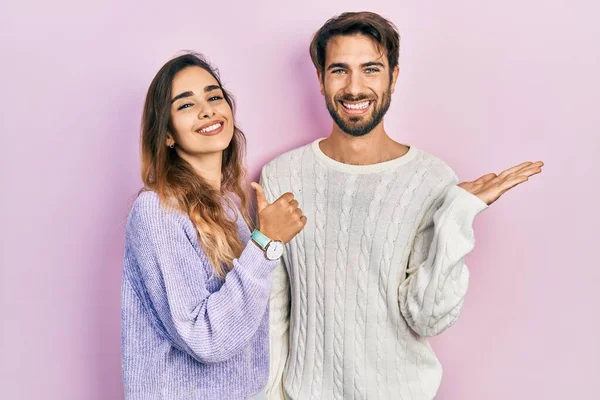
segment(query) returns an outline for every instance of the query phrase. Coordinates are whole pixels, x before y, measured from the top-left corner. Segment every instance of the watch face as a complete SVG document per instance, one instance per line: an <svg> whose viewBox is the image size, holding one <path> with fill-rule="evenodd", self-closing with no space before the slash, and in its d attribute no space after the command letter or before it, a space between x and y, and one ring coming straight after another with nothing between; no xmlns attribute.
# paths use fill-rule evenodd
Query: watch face
<svg viewBox="0 0 600 400"><path fill-rule="evenodd" d="M284 249L282 242L278 241L271 241L267 247L266 252L266 257L270 260L275 260L281 257L283 253L283 247Z"/></svg>

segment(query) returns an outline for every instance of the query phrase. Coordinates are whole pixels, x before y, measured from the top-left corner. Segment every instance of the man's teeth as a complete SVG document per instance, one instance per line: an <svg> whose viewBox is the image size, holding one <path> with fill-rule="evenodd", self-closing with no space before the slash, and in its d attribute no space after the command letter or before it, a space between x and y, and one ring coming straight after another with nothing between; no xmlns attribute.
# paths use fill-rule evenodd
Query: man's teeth
<svg viewBox="0 0 600 400"><path fill-rule="evenodd" d="M351 109L364 109L368 107L370 103L369 101L365 101L367 102L355 103L343 103L344 107Z"/></svg>
<svg viewBox="0 0 600 400"><path fill-rule="evenodd" d="M221 126L221 123L216 123L216 124L209 126L200 130L200 132L206 133L209 132L213 131L217 129Z"/></svg>

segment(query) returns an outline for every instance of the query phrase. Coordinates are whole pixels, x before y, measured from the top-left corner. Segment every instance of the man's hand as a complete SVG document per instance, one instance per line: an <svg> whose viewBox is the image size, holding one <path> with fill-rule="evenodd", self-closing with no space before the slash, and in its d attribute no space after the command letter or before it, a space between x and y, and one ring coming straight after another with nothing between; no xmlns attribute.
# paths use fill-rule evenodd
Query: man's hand
<svg viewBox="0 0 600 400"><path fill-rule="evenodd" d="M520 184L527 181L532 176L542 172L543 162L539 161L537 162L526 162L513 167L504 171L498 175L494 173L487 174L474 181L461 183L457 185L470 193L478 197L487 204L490 205L494 202L507 191Z"/></svg>

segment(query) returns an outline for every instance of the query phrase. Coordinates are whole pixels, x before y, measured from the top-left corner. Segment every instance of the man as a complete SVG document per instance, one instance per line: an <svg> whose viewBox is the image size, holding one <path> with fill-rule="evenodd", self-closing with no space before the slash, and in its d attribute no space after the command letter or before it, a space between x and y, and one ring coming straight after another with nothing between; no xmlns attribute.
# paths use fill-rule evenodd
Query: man
<svg viewBox="0 0 600 400"><path fill-rule="evenodd" d="M261 177L266 197L259 191L259 202L273 201L286 191L295 194L308 220L305 229L287 245L280 268L275 272L271 300L271 373L267 395L269 399L433 399L441 382L442 368L427 340L451 326L459 316L467 289L469 273L463 259L474 247L472 224L475 216L507 191L541 171L542 163L524 163L501 173L484 175L476 181L459 184L455 173L440 160L414 147L395 142L386 133L383 122L398 76L399 35L393 24L375 13L344 13L328 21L313 37L310 52L333 124L330 136L282 155L265 166Z"/></svg>

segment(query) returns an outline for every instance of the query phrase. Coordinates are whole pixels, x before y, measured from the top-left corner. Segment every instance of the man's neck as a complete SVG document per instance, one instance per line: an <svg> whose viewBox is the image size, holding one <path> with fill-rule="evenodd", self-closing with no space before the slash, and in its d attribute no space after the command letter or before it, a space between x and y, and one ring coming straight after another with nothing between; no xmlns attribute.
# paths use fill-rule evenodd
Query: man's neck
<svg viewBox="0 0 600 400"><path fill-rule="evenodd" d="M352 165L369 165L389 161L400 157L407 153L409 148L393 140L388 136L383 128L383 122L367 134L359 137L352 136L341 131L336 124L330 136L319 143L320 148L323 153L329 157L339 162Z"/></svg>

